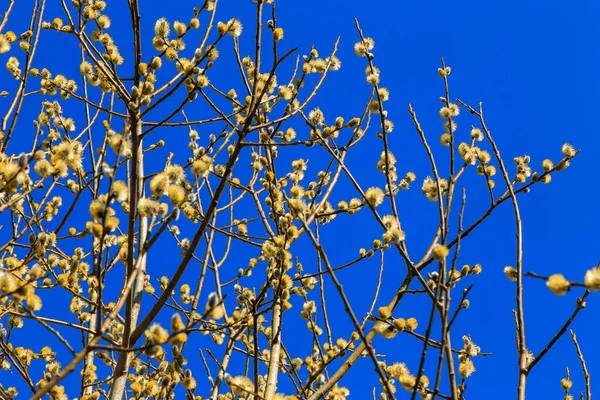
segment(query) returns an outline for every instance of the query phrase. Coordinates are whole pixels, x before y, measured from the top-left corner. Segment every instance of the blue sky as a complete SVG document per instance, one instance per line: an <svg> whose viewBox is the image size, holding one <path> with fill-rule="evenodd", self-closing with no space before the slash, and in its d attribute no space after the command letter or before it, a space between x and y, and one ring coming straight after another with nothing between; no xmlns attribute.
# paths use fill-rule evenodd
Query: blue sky
<svg viewBox="0 0 600 400"><path fill-rule="evenodd" d="M307 54L313 43L322 54L329 52L337 36L341 36L339 54L343 68L330 76L314 102L329 116L355 116L362 108L370 90L364 79L365 60L355 56L352 47L358 39L353 20L357 16L365 35L375 39L375 64L382 71L381 84L392 92L386 107L396 127L389 139L400 171L414 170L419 178L411 191L400 194L398 202L408 245L417 260L436 229L436 205L426 201L419 191L422 179L430 173L428 160L406 109L411 102L439 160L448 159L438 139L442 131L438 112L444 84L437 74L441 56L451 68L450 95L473 105L482 100L486 119L510 171L514 172L513 156L531 155L531 165L538 170L544 158L560 159L560 146L567 141L582 151L567 170L554 175L550 185L536 185L530 193L519 198L524 224L524 269L546 275L561 271L571 280L582 281L585 272L600 260L597 227L600 222L594 181L600 149L597 132L597 94L600 87L600 76L595 70L600 63L598 46L600 6L592 0L566 4L558 1L450 2L425 2L310 0L299 2L279 2L277 20L286 32L280 49L298 47L300 54ZM501 272L506 265L514 265L514 224L510 204L506 203L464 242L459 264L483 264L483 274L472 278L471 307L457 320L453 341L458 344L462 335L469 333L482 350L495 356L475 359L477 371L468 384L467 398L503 399L514 395L517 374L513 324L514 286ZM546 289L543 281L525 280L525 305L527 338L531 351L538 353L569 316L581 291L575 290L559 298ZM571 369L575 393L583 388L583 379L573 346L567 335L563 337L529 377L529 398L561 397L560 381L567 366ZM379 235L368 231L373 224L366 212L353 217L342 216L322 230L322 240L335 266L347 262ZM376 281L377 261L372 260L338 274L359 315L367 311ZM597 335L600 298L591 294L587 307L573 325L593 377L600 370ZM382 145L373 136L361 142L360 150L349 156L348 164L362 186L384 185L375 167ZM143 0L142 9L146 54L151 54L151 28L158 17L186 20L196 2L180 1L167 5L155 0ZM221 0L216 20L239 17L247 28L241 44L246 54L251 52L255 4L248 0ZM408 336L394 341L375 340L375 348L390 361L403 361L416 372L421 343ZM78 67L68 59L76 50L75 42L47 34L54 45L38 53L38 66L47 58L54 72L75 73ZM377 380L369 360L363 359L342 382L356 399L368 396ZM473 170L465 179L468 199L464 222L475 220L487 206L487 192ZM113 19L112 32L127 58L129 24L125 6L109 2L108 13ZM404 268L390 255L380 298L388 299L403 276ZM430 303L412 297L401 304L397 316L417 316L424 327ZM335 337L348 333L352 326L343 311L330 312ZM19 31L27 22L29 4L22 2L7 27ZM284 340L295 342L297 332L308 333L296 316L302 302L297 302L288 323L299 328L284 334ZM466 140L469 126L477 121L464 110L458 118L459 132ZM214 69L211 80L228 84L232 67ZM233 273L251 257L240 250L229 259ZM156 265L168 264L173 247L166 246L155 254ZM25 110L20 126L25 131L39 110ZM30 144L25 132L12 144L16 153ZM334 201L356 196L345 182ZM329 308L342 305L329 281ZM57 2L49 0L47 18L61 15ZM315 166L327 161L311 150L310 157ZM201 119L204 108L193 105L188 112L190 119L196 109ZM169 146L186 145L173 134ZM23 334L23 341L31 340L31 324ZM310 349L300 345L297 356L305 356ZM199 359L190 358L190 367L201 367ZM307 243L299 243L298 251L308 251ZM0 382L14 379L0 372ZM0 99L0 108L4 111L8 100ZM75 382L67 379L67 391ZM399 389L398 398L407 395Z"/></svg>

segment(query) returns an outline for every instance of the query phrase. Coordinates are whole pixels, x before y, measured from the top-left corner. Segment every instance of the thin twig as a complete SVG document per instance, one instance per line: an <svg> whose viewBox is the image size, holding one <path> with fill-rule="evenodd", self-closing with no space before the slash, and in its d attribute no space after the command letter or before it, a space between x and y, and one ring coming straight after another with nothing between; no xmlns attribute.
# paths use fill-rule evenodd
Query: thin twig
<svg viewBox="0 0 600 400"><path fill-rule="evenodd" d="M582 353L579 343L578 343L576 335L572 329L570 329L571 338L575 346L578 358L581 364L584 377L585 381L586 395L586 400L591 400L592 396L591 387L591 382L590 375L588 371L587 366Z"/></svg>

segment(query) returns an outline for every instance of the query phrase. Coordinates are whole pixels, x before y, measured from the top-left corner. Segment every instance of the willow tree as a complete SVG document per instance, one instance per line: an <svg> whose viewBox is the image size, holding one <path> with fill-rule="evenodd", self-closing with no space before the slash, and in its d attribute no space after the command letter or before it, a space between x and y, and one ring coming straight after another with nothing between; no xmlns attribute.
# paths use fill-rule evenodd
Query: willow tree
<svg viewBox="0 0 600 400"><path fill-rule="evenodd" d="M591 291L600 289L600 268L591 268L580 282L567 281L561 274L540 277L557 296L575 287L583 292L572 316L541 352L534 354L526 341L520 196L550 182L552 177L568 167L579 151L566 143L554 158L533 164L527 155L504 161L485 121L482 104L470 105L449 95L451 68L443 62L431 79L440 79L442 136L426 135L412 106L393 113L411 118L431 168L417 174L397 160L402 151L386 103L390 95L374 59L375 43L357 24L354 51L363 63L365 95L351 115L327 116L316 103L318 91L327 89L327 77L341 68L336 43L303 49L289 46L273 0L256 0L255 30L249 34L239 19L219 15L217 1L209 0L175 20L159 19L146 27L141 17L150 3L129 0L127 23L111 26L111 4L100 0L34 1L29 20L14 16L15 1L10 1L0 23L0 54L8 72L2 79L2 112L0 152L0 210L2 221L0 256L0 398L20 396L118 400L126 397L164 399L184 396L190 399L344 399L363 383L343 379L355 365L369 363L379 398L462 399L482 352L472 336L452 329L469 305L469 291L486 265L458 263L461 244L501 206L512 207L516 232L514 263L504 271L516 286L514 309L518 363L512 364L519 399L524 399L528 375L569 327ZM438 222L422 252L411 249L411 232L403 231L403 213L433 201ZM341 244L321 239L323 233L339 231L357 212L372 221L368 229L357 223L352 227L370 243L364 248L344 249L344 262L332 261L331 248ZM402 353L378 354L376 344L408 335L423 350L417 359L404 359ZM341 269L352 269L377 276L377 286L358 294L345 292ZM489 207L476 220L463 220L468 190L489 194ZM383 271L392 259L402 272L391 297L380 296ZM372 167L371 179L364 185L345 161L361 151L362 164ZM417 315L403 315L398 308L409 297L420 297L431 305ZM79 52L59 51L60 57L35 57L44 43L79 48ZM580 388L591 398L589 375L575 335L571 334L586 377ZM407 205L404 191L423 191L421 201ZM364 140L375 140L377 151L364 151ZM572 383L568 375L561 383L568 399ZM218 78L221 70L235 71L224 80ZM380 268L362 268L371 262Z"/></svg>

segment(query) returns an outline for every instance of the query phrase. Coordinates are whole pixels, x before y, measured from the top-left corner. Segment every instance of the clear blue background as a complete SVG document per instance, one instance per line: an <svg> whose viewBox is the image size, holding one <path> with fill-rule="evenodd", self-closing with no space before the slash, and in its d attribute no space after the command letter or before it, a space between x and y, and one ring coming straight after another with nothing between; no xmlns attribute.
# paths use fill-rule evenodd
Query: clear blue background
<svg viewBox="0 0 600 400"><path fill-rule="evenodd" d="M566 171L554 175L551 185L536 185L530 194L519 197L524 223L525 269L548 275L560 271L569 279L582 281L584 273L600 260L596 178L599 153L597 97L600 88L598 47L600 6L592 1L569 2L514 1L494 2L425 2L310 0L278 3L278 22L286 31L280 49L299 47L300 54L307 54L312 43L325 55L339 34L342 70L330 75L313 104L321 107L331 121L337 114L349 118L359 113L370 91L364 80L365 60L354 56L352 46L358 39L353 20L357 16L366 36L375 38L375 64L383 71L381 84L392 92L386 107L397 128L389 138L401 173L413 169L419 178L411 191L401 194L398 201L413 260L427 245L436 227L436 205L426 201L420 193L420 181L430 173L428 161L406 110L408 101L413 104L434 151L441 161L448 159L437 138L442 131L438 111L444 87L436 72L442 55L451 67L450 94L474 105L483 100L488 124L512 173L514 156L529 154L537 171L544 158L560 159L560 146L567 141L583 151ZM514 286L503 274L504 265L514 265L514 220L509 202L504 204L464 243L459 264L482 263L484 273L467 281L474 284L470 308L462 313L454 329L453 343L459 346L461 335L470 334L483 351L495 353L493 357L475 359L476 373L468 382L467 398L503 399L515 395L517 369L513 318ZM549 292L542 281L526 279L525 309L528 346L536 355L570 315L581 291L575 290L560 298ZM527 392L531 399L561 396L560 380L567 366L571 368L575 392L583 389L583 380L573 345L566 334L530 375ZM342 216L322 230L323 242L335 266L355 257L359 247L367 246L380 234L363 232L371 223L367 211L352 218ZM594 379L600 369L597 333L600 302L597 294L589 297L588 306L573 324ZM338 274L360 317L367 311L376 281L377 259ZM51 70L77 76L75 39L41 32L53 46L40 49L34 66L52 65ZM152 53L150 42L153 23L159 17L187 20L196 2L141 0L146 56ZM347 161L364 187L384 184L375 167L382 146L371 134ZM405 335L394 341L375 340L375 349L390 361L404 361L415 374L422 343ZM239 16L246 29L242 40L243 54L251 54L255 7L251 1L221 0L217 13L217 21ZM352 398L367 398L377 380L370 360L363 358L341 383L351 389ZM127 59L130 53L129 19L126 5L109 2L107 12L113 20L111 31ZM487 191L472 169L466 176L468 201L465 222L474 221L487 206ZM380 298L386 302L403 277L404 267L390 254ZM335 337L346 335L352 327L343 311L330 311L341 304L332 286L328 283L330 315ZM423 334L430 305L424 300L410 298L403 302L395 316L418 316ZM20 32L27 23L31 1L19 2L7 28ZM290 343L300 331L303 339L307 334L297 316L301 303L296 300L287 323L300 329L283 334ZM253 255L237 252L227 261L232 275ZM231 86L231 68L213 69L211 80ZM457 135L467 140L469 126L477 122L463 110ZM29 146L30 137L18 130L10 152L16 153ZM27 344L36 338L32 322L28 321L17 340ZM25 110L20 126L26 133L39 108ZM45 20L62 15L57 1L50 0ZM357 196L345 182L334 201ZM64 381L72 398L78 391L78 375ZM169 261L166 247L153 255L157 266ZM198 107L198 115L193 115L194 106L187 109L189 118L202 118L205 107ZM16 378L0 371L0 381L8 385ZM310 349L306 343L293 355L305 357ZM427 375L432 376L436 352L432 352ZM190 358L190 368L202 368L199 359ZM319 165L318 153L313 151L310 162ZM1 85L12 85L4 71ZM299 244L295 253L308 249L306 242ZM407 394L399 387L398 399ZM210 345L203 338L197 346ZM199 388L206 388L206 382L199 380ZM8 100L0 99L3 110ZM28 391L19 385L23 397Z"/></svg>

